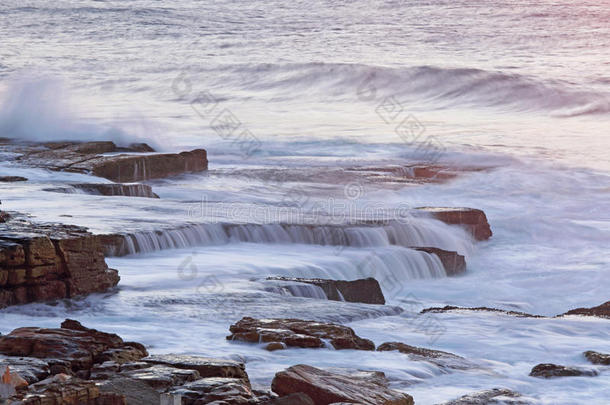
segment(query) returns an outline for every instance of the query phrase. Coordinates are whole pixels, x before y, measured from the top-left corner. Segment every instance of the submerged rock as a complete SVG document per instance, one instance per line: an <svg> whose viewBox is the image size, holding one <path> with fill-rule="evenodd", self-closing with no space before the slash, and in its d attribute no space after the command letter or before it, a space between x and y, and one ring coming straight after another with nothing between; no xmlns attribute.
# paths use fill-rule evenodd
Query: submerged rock
<svg viewBox="0 0 610 405"><path fill-rule="evenodd" d="M258 319L245 317L230 327L231 335L226 339L256 343L280 342L290 347L319 348L326 346L324 340L328 340L335 349L375 350L374 343L367 339L359 338L351 328L341 325L295 319Z"/></svg>
<svg viewBox="0 0 610 405"><path fill-rule="evenodd" d="M18 176L0 176L0 182L19 182L28 181L28 179L24 177Z"/></svg>
<svg viewBox="0 0 610 405"><path fill-rule="evenodd" d="M594 351L587 351L583 353L584 355L591 363L601 365L610 365L610 354L605 354Z"/></svg>
<svg viewBox="0 0 610 405"><path fill-rule="evenodd" d="M407 354L411 360L422 361L427 361L441 367L462 370L472 368L477 366L460 356L447 352L412 346L399 342L387 342L380 345L377 349L377 351L399 351L400 353Z"/></svg>
<svg viewBox="0 0 610 405"><path fill-rule="evenodd" d="M520 393L515 392L508 389L500 388L493 388L495 389L485 390L465 395L457 399L445 402L439 405L489 405L493 404L504 405L526 405L532 403L523 399Z"/></svg>
<svg viewBox="0 0 610 405"><path fill-rule="evenodd" d="M453 251L449 251L438 248L432 247L414 247L413 249L426 252L430 254L434 254L439 258L443 265L448 276L452 276L460 274L466 272L466 264L465 257Z"/></svg>
<svg viewBox="0 0 610 405"><path fill-rule="evenodd" d="M370 304L377 304L381 305L385 304L385 299L378 281L373 278L369 278L350 281L340 280L316 279L301 278L281 277L268 277L267 280L273 280L302 283L315 285L321 288L329 300L339 301L354 302Z"/></svg>
<svg viewBox="0 0 610 405"><path fill-rule="evenodd" d="M483 307L460 307L448 305L444 307L432 307L423 309L420 313L439 313L457 311L464 311L487 312L502 313L502 314L519 317L544 318L543 316L539 315L535 315L522 312L504 310L495 308Z"/></svg>
<svg viewBox="0 0 610 405"><path fill-rule="evenodd" d="M598 306L589 308L578 308L568 311L562 315L574 315L595 316L605 318L610 318L610 300Z"/></svg>
<svg viewBox="0 0 610 405"><path fill-rule="evenodd" d="M551 378L555 377L576 376L595 376L599 374L596 371L573 367L551 364L539 364L533 367L529 375L534 377Z"/></svg>
<svg viewBox="0 0 610 405"><path fill-rule="evenodd" d="M430 213L435 218L448 224L459 225L469 231L476 240L484 240L488 239L492 236L492 232L486 216L482 210L471 208L456 208L434 207L422 207L417 209Z"/></svg>
<svg viewBox="0 0 610 405"><path fill-rule="evenodd" d="M413 405L413 398L407 394L392 390L377 381L332 372L305 365L296 365L277 373L272 382L272 390L282 397L298 393L304 393L312 399L315 405L325 405L344 402L368 405Z"/></svg>

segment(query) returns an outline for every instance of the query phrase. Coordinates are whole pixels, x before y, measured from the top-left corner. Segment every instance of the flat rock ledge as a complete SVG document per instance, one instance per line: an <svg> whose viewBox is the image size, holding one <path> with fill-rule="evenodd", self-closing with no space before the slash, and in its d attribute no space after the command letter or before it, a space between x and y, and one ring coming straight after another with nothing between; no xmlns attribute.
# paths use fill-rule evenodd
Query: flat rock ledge
<svg viewBox="0 0 610 405"><path fill-rule="evenodd" d="M387 342L380 345L377 349L377 351L397 351L404 354L407 354L410 360L419 361L426 361L436 365L442 368L461 370L476 368L477 366L464 358L460 356L447 352L412 346L399 342Z"/></svg>
<svg viewBox="0 0 610 405"><path fill-rule="evenodd" d="M569 311L561 315L576 315L589 316L593 316L610 319L610 300L598 306L589 308L577 308Z"/></svg>
<svg viewBox="0 0 610 405"><path fill-rule="evenodd" d="M135 183L131 184L127 183L75 183L77 184L72 184L68 187L60 187L43 189L45 191L72 194L78 193L95 195L110 196L139 197L150 198L159 198L159 196L153 192L152 187L148 185Z"/></svg>
<svg viewBox="0 0 610 405"><path fill-rule="evenodd" d="M523 397L520 393L504 388L493 388L495 389L485 390L468 394L454 400L444 402L438 405L490 405L494 404L501 405L524 405L531 404L532 402Z"/></svg>
<svg viewBox="0 0 610 405"><path fill-rule="evenodd" d="M352 375L346 375L305 365L296 365L276 374L272 382L272 390L280 396L280 398L299 393L305 394L312 400L315 405L324 405L344 403L355 403L365 405L413 405L414 401L410 395L390 389L378 379L362 378Z"/></svg>
<svg viewBox="0 0 610 405"><path fill-rule="evenodd" d="M583 354L587 360L594 364L601 365L610 365L610 354L606 354L594 351L587 351L583 353Z"/></svg>
<svg viewBox="0 0 610 405"><path fill-rule="evenodd" d="M126 148L120 147L109 141L79 143L75 142L29 143L4 143L1 149L20 154L15 160L28 166L41 167L58 171L66 171L91 174L111 180L118 183L135 182L151 179L163 178L188 173L204 171L208 169L207 152L203 149L199 149L178 153L158 154L149 146L145 144L133 144Z"/></svg>
<svg viewBox="0 0 610 405"><path fill-rule="evenodd" d="M340 280L318 279L283 277L268 277L267 280L279 281L313 285L321 288L327 299L335 301L340 301L372 304L385 305L385 299L378 281L373 278L360 279L351 281Z"/></svg>
<svg viewBox="0 0 610 405"><path fill-rule="evenodd" d="M268 350L275 350L285 347L318 348L326 347L326 340L336 349L376 350L372 341L358 337L351 328L341 325L320 322L295 319L257 319L249 317L245 317L230 327L231 335L227 336L227 340L240 341L255 343L266 343Z"/></svg>
<svg viewBox="0 0 610 405"><path fill-rule="evenodd" d="M533 367L529 375L534 377L547 378L563 377L574 376L596 376L599 374L594 370L590 370L581 368L552 364L544 363L546 364L539 364Z"/></svg>
<svg viewBox="0 0 610 405"><path fill-rule="evenodd" d="M437 219L448 224L455 225L459 225L466 229L475 239L480 241L489 239L493 234L485 213L481 209L467 208L431 207L420 207L418 209L431 215Z"/></svg>
<svg viewBox="0 0 610 405"><path fill-rule="evenodd" d="M99 239L84 228L59 224L34 224L14 216L5 223L0 223L0 308L12 305L66 298L70 298L95 292L103 292L117 285L119 278L117 271L108 268Z"/></svg>

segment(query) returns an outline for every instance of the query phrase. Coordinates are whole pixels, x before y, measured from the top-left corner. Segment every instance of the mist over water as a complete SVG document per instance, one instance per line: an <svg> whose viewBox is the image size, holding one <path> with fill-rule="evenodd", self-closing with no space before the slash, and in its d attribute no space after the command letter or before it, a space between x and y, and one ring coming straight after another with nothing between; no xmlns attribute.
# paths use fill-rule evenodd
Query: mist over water
<svg viewBox="0 0 610 405"><path fill-rule="evenodd" d="M18 326L55 326L66 317L150 346L151 353L179 352L246 359L248 372L255 383L267 387L275 372L296 363L384 370L394 385L414 395L417 404L435 404L469 392L501 386L519 391L543 404L605 404L610 375L606 369L596 379L539 380L526 376L533 365L543 362L587 366L583 350L608 351L609 324L605 319L553 318L538 320L491 314L438 314L443 333L435 339L419 330L411 313L433 305L486 306L552 316L576 307L598 305L610 299L610 161L608 136L610 129L609 1L364 1L317 1L181 2L129 1L17 2L0 1L0 136L27 141L112 140L122 145L145 141L161 152L206 148L210 162L210 172L148 182L160 199L53 193L44 189L105 180L81 174L24 168L10 155L0 155L0 175L24 175L30 182L0 185L1 208L29 213L37 220L84 225L97 233L128 232L127 256L107 259L122 277L117 291L67 302L10 307L0 311L0 333ZM355 357L335 351L289 350L279 354L225 341L229 325L243 316L309 318L346 323L377 344L392 340L452 352L482 364L483 371L445 373L425 362L408 362L392 353L360 353ZM359 213L374 205L389 213L422 206L475 207L485 211L495 235L488 241L475 243L463 231L424 217L385 227L345 226L338 231L312 230L300 223L279 226L285 207L293 208L291 189L308 195L306 207L322 205ZM434 163L473 169L446 183L420 185L363 183L353 196L337 168L429 163L431 156L420 142L435 144ZM388 303L385 307L322 300L317 289L269 283L267 276L355 278L378 276ZM256 138L258 147L247 150L213 130L215 113L229 110ZM467 273L447 278L435 257L407 247L435 245L467 255ZM407 119L416 124L418 137L400 125ZM184 269L193 270L194 278L184 278Z"/></svg>

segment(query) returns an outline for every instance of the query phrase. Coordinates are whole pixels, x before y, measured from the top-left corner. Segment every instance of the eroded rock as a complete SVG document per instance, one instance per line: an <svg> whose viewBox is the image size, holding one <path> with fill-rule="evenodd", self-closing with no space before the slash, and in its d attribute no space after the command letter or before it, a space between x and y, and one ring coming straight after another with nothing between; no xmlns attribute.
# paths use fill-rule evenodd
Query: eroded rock
<svg viewBox="0 0 610 405"><path fill-rule="evenodd" d="M281 342L290 347L315 348L320 348L325 346L324 340L328 340L335 349L345 349L374 350L374 343L367 339L359 338L351 328L341 325L295 319L257 319L249 317L245 317L230 327L231 335L226 339L257 343Z"/></svg>
<svg viewBox="0 0 610 405"><path fill-rule="evenodd" d="M407 354L411 360L422 361L427 361L436 365L446 368L463 370L475 367L475 365L462 357L448 352L417 347L398 342L387 342L380 345L377 349L377 351L397 351L404 354Z"/></svg>
<svg viewBox="0 0 610 405"><path fill-rule="evenodd" d="M107 183L78 183L76 184L72 184L68 187L61 187L44 189L44 191L56 192L70 194L80 192L86 194L109 196L141 197L148 198L159 198L159 196L153 192L151 186L143 184Z"/></svg>
<svg viewBox="0 0 610 405"><path fill-rule="evenodd" d="M444 250L439 248L431 247L414 247L413 249L426 252L435 255L439 258L443 265L448 276L452 276L464 273L466 270L466 264L465 257L456 252Z"/></svg>
<svg viewBox="0 0 610 405"><path fill-rule="evenodd" d="M367 380L328 371L305 365L296 365L276 374L272 383L272 390L282 397L297 393L303 393L309 396L316 405L326 405L340 402L357 403L367 405L413 405L413 398L407 394L392 390L377 382Z"/></svg>
<svg viewBox="0 0 610 405"><path fill-rule="evenodd" d="M595 376L599 373L593 370L589 370L581 368L573 367L551 364L545 363L547 364L539 364L533 367L529 375L534 377L551 378L557 377L578 376Z"/></svg>
<svg viewBox="0 0 610 405"><path fill-rule="evenodd" d="M200 405L212 403L219 400L218 404L236 404L234 405L257 403L258 399L252 390L249 384L242 379L236 378L210 377L190 382L169 391L170 395L180 395L182 398L182 404L191 405Z"/></svg>
<svg viewBox="0 0 610 405"><path fill-rule="evenodd" d="M289 282L303 283L315 285L321 288L329 300L339 301L354 302L370 304L377 304L381 305L385 304L385 299L378 281L373 278L369 278L350 281L340 280L316 279L301 278L281 277L269 277L268 280L275 280Z"/></svg>
<svg viewBox="0 0 610 405"><path fill-rule="evenodd" d="M236 361L201 357L197 356L169 354L163 355L153 355L142 359L142 361L147 363L164 365L182 369L196 370L203 377L223 377L248 379L244 364Z"/></svg>
<svg viewBox="0 0 610 405"><path fill-rule="evenodd" d="M589 308L577 308L569 311L562 315L574 315L593 316L605 318L610 318L610 300L598 306Z"/></svg>
<svg viewBox="0 0 610 405"><path fill-rule="evenodd" d="M452 306L448 305L444 307L432 307L423 309L420 313L438 313L458 311L467 311L484 312L488 312L499 313L511 316L521 317L538 318L544 318L543 316L537 315L521 312L504 310L495 308L483 307L464 307Z"/></svg>
<svg viewBox="0 0 610 405"><path fill-rule="evenodd" d="M437 219L451 225L459 225L469 231L476 240L484 240L488 239L492 236L492 232L486 216L482 210L471 208L459 208L437 207L422 207L418 209L429 213Z"/></svg>
<svg viewBox="0 0 610 405"><path fill-rule="evenodd" d="M521 394L504 388L493 388L495 389L485 390L465 395L457 399L445 402L439 405L490 405L494 404L503 405L526 405L532 403L522 398Z"/></svg>

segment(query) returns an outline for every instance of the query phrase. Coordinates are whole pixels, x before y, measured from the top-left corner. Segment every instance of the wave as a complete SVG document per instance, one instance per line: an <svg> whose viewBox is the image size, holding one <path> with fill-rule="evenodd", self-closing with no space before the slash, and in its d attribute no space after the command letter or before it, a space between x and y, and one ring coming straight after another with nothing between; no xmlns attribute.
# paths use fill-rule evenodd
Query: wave
<svg viewBox="0 0 610 405"><path fill-rule="evenodd" d="M146 129L149 125L142 118L135 124L136 130L132 129L128 132L115 124L107 124L92 118L86 118L86 114L74 106L82 103L81 99L76 101L63 82L57 78L22 74L8 79L0 101L0 137L39 142L62 141L95 141L104 140L113 141L121 146L126 146L132 143L145 142L159 148L158 144ZM139 134L136 127L140 127Z"/></svg>
<svg viewBox="0 0 610 405"><path fill-rule="evenodd" d="M527 75L470 68L452 68L432 66L421 66L396 68L358 64L333 63L271 64L225 66L220 69L230 71L235 84L256 91L276 91L285 97L287 90L301 90L298 96L317 91L326 96L354 98L378 103L387 97L394 96L402 103L429 103L436 108L464 107L477 106L504 108L520 111L547 111L559 117L610 113L610 92L597 91L585 86L558 80L547 80ZM221 73L222 79L225 86L227 77Z"/></svg>

